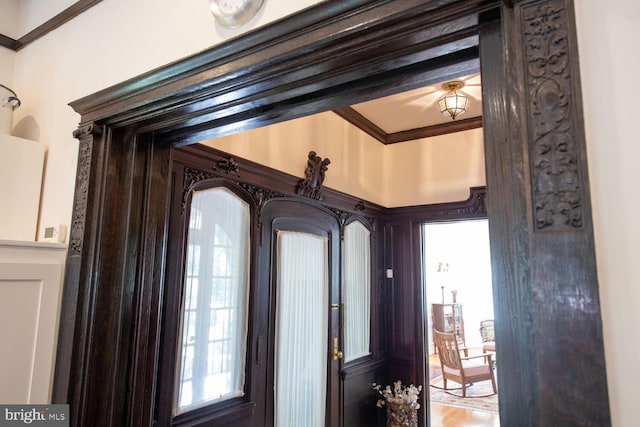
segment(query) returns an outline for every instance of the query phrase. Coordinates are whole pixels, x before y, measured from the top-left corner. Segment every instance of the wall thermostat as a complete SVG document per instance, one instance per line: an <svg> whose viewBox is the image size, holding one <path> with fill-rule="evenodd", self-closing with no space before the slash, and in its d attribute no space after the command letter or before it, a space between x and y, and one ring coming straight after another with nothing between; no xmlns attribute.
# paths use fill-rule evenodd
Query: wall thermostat
<svg viewBox="0 0 640 427"><path fill-rule="evenodd" d="M66 236L66 226L61 224L60 225L54 226L45 227L42 232L41 241L46 242L60 243L64 243Z"/></svg>

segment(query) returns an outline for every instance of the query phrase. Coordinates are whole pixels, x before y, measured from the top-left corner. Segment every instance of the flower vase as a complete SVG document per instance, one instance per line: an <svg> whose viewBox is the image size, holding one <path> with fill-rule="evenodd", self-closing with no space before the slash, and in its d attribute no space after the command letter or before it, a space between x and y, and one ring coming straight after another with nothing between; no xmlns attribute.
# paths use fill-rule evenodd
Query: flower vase
<svg viewBox="0 0 640 427"><path fill-rule="evenodd" d="M387 402L387 427L417 427L418 423L417 408L415 404Z"/></svg>

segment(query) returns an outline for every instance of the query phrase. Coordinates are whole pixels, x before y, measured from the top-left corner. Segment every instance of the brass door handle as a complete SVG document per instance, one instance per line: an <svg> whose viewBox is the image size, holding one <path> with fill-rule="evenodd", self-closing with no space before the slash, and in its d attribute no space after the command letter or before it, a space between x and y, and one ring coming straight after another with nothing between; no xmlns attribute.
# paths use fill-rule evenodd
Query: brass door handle
<svg viewBox="0 0 640 427"><path fill-rule="evenodd" d="M338 350L338 338L336 337L337 338L333 338L333 346L332 359L335 360L342 359L343 357L343 352Z"/></svg>

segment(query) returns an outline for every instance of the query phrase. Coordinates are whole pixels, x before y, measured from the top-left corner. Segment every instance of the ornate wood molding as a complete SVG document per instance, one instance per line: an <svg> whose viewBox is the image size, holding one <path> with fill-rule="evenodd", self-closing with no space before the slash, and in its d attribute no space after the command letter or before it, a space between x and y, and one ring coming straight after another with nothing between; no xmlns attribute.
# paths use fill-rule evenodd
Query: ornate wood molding
<svg viewBox="0 0 640 427"><path fill-rule="evenodd" d="M211 154L217 150L189 147L183 151L196 153L204 162L199 166L185 166L183 170L181 211L183 215L186 211L189 195L195 184L211 179L222 179L226 182L241 188L249 195L253 206L255 206L255 221L260 237L262 228L262 211L269 200L276 199L310 199L305 196L298 195L292 192L287 193L268 188L244 177L235 176L231 177L226 175L226 170L213 166L210 171L206 165L212 163L218 165L232 163L238 171L240 166L250 175L254 177L257 175L271 178L266 182L277 182L281 173L259 164L253 164L243 159L236 160L231 157L229 161L222 159L216 159L217 155ZM350 205L340 206L334 205L335 200L332 196L327 200L312 199L311 203L318 205L332 212L338 221L341 231L346 223L355 216L367 223L371 229L375 228L376 218L371 215L371 210L367 208L363 200L354 200L349 196L352 200ZM380 207L373 207L381 216L385 210ZM327 193L332 194L332 190L328 188ZM295 178L291 175L288 182Z"/></svg>
<svg viewBox="0 0 640 427"><path fill-rule="evenodd" d="M577 150L572 93L573 81L568 54L567 12L563 1L548 1L523 7L522 16L523 39L527 54L526 83L530 115L529 130L530 158L532 174L532 190L535 220L536 230L563 230L583 227L583 197L581 184L579 157Z"/></svg>
<svg viewBox="0 0 640 427"><path fill-rule="evenodd" d="M82 251L85 232L86 215L88 204L89 191L91 174L91 168L94 144L94 138L102 136L104 131L102 126L95 123L91 123L80 127L73 132L73 137L79 139L79 147L76 178L76 188L74 196L74 202L71 221L71 228L69 238L69 256L80 255Z"/></svg>
<svg viewBox="0 0 640 427"><path fill-rule="evenodd" d="M465 216L487 215L486 200L487 195L486 191L486 187L472 187L470 190L470 198L463 202L465 206L440 209L436 212L436 216L440 217Z"/></svg>
<svg viewBox="0 0 640 427"><path fill-rule="evenodd" d="M240 171L238 165L233 157L228 158L230 159L223 159L218 161L216 165L218 166L213 169L218 169L223 171L227 173L228 174L236 174Z"/></svg>
<svg viewBox="0 0 640 427"><path fill-rule="evenodd" d="M551 146L565 157L564 145L549 144L570 136L577 139L579 154L584 156L578 116L580 95L571 1L565 0L568 14L554 0L521 0L511 9L499 0L352 0L324 3L198 54L71 103L84 124L98 121L117 131L94 138L84 130L79 162L92 169L87 180L85 167L78 167L77 193L74 217L83 219L84 248L78 256L71 256L66 270L63 332L61 368L56 370L55 403L70 403L73 426L100 422L104 425L170 424L172 395L158 390L155 366L162 358L156 353L165 324L159 321L166 288L164 267L172 262L163 252L174 243L167 227L166 195L171 158L168 148L332 109L419 86L459 70L456 60L471 61L470 57L456 55L481 43L483 86L488 88L484 111L488 185L492 194L486 201L413 207L391 212L368 204L362 215L377 214L383 225L376 262L383 269L390 260L396 268L393 287L378 285L382 289L375 357L384 358L386 370L412 380L424 378L424 338L421 333L422 297L414 257L420 222L434 218L438 220L487 216L479 205L486 204L491 216L495 311L505 324L496 337L501 346L501 419L507 425L610 424L585 159L581 157L583 227L568 226L557 233L538 233L530 224L538 197L558 197L558 189L529 198L541 172L559 189L568 184L566 171L534 171L533 165L544 166L535 150ZM218 171L225 179L246 182L287 194L292 206L321 202L293 194L298 178L274 174L275 179L259 175L242 163L242 177ZM233 424L269 424L273 419L268 400L258 396L256 410L245 420L226 420ZM326 188L322 204L352 212L359 200ZM354 404L342 408L351 420L365 420L347 425L376 425L350 409L366 402L370 394L354 388L348 390ZM562 29L570 33L568 48L572 71L553 72L567 58L562 51ZM190 154L181 153L195 166L211 172L215 162ZM478 16L500 6L496 21L483 20ZM573 381L558 384L554 372L562 372ZM425 398L421 398L421 422L428 416ZM566 312L548 301L568 301ZM562 211L550 228L567 220ZM169 411L166 418L154 419L157 411ZM561 112L573 113L574 125ZM259 361L267 369L268 358ZM161 320L176 325L177 319Z"/></svg>
<svg viewBox="0 0 640 427"><path fill-rule="evenodd" d="M181 207L181 212L184 216L186 209L187 199L190 193L189 189L190 190L193 186L195 184L202 181L216 177L213 173L194 168L185 167L184 171L183 192Z"/></svg>
<svg viewBox="0 0 640 427"><path fill-rule="evenodd" d="M77 139L81 139L86 137L90 135L94 136L98 136L102 135L103 131L101 126L94 123L91 123L80 127L73 132L73 137Z"/></svg>
<svg viewBox="0 0 640 427"><path fill-rule="evenodd" d="M90 174L91 169L92 149L92 142L88 141L81 141L79 145L78 161L74 202L69 240L69 256L80 255L82 251L85 226Z"/></svg>
<svg viewBox="0 0 640 427"><path fill-rule="evenodd" d="M458 132L474 129L482 127L482 117L480 116L459 120L403 131L391 133L387 133L351 107L345 107L333 110L333 112L368 134L372 137L385 145L448 134Z"/></svg>
<svg viewBox="0 0 640 427"><path fill-rule="evenodd" d="M261 236L262 224L261 216L262 210L266 203L271 199L287 197L285 194L275 191L250 183L240 181L236 179L231 179L227 176L225 180L244 189L251 197L253 203L256 208L255 223L259 231L258 235ZM222 175L193 167L184 167L184 173L181 212L183 216L186 211L187 201L192 188L197 183L208 180L222 177ZM221 172L225 172L228 174L232 174L239 169L237 164L233 158L229 160L219 160L216 164L226 165ZM219 168L213 167L213 170L217 172Z"/></svg>
<svg viewBox="0 0 640 427"><path fill-rule="evenodd" d="M411 218L416 221L435 221L464 219L487 218L487 190L484 185L479 187L472 187L469 189L470 195L466 200L407 207L391 208L387 208L387 216L389 221L393 221L400 218Z"/></svg>
<svg viewBox="0 0 640 427"><path fill-rule="evenodd" d="M184 173L185 175L183 183L183 193L181 209L182 214L185 213L187 198L191 187L198 182L219 176L213 173L194 168L186 167ZM229 174L237 175L239 171L239 167L234 158L230 157L227 159L219 159L211 169L215 171L223 172Z"/></svg>
<svg viewBox="0 0 640 427"><path fill-rule="evenodd" d="M305 171L305 178L299 182L296 188L296 194L322 201L324 198L321 191L326 172L330 163L328 158L323 159L317 155L315 151L309 151L307 165Z"/></svg>

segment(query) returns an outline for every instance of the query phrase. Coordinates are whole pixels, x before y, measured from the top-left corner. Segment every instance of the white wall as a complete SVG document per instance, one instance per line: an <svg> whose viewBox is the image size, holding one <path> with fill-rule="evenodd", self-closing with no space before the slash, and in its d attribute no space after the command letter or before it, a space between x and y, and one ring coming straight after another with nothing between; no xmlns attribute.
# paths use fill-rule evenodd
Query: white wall
<svg viewBox="0 0 640 427"><path fill-rule="evenodd" d="M637 426L640 418L640 365L637 358L640 353L640 271L637 264L640 259L640 223L637 214L640 210L640 200L637 187L640 182L640 151L637 102L640 98L640 86L636 83L640 66L637 43L640 38L640 4L635 0L618 0L604 2L600 0L575 0L579 42L582 88L583 93L597 256L597 262L603 318L608 380L613 425L623 427Z"/></svg>
<svg viewBox="0 0 640 427"><path fill-rule="evenodd" d="M640 168L637 164L640 154L635 117L640 91L635 81L639 67L636 42L640 37L640 4L633 0L580 0L576 2L581 59L581 74L584 100L593 205L610 393L614 426L636 426L640 411L637 399L640 393L640 365L635 361L640 348L637 332L640 328L640 311L634 305L640 298L640 271L634 267L640 257L640 222L635 217L640 208L636 187L640 179ZM128 78L209 47L236 33L215 28L205 0L187 2L163 0L105 0L70 22L15 54L15 66L11 76L4 61L5 52L0 47L0 80L8 81L23 99L23 106L16 115L17 136L35 137L49 146L40 224L70 224L77 151L77 142L70 136L80 119L66 103ZM310 0L269 0L256 22L261 24L314 3Z"/></svg>
<svg viewBox="0 0 640 427"><path fill-rule="evenodd" d="M19 32L17 18L19 7L18 0L0 0L1 13L0 14L0 34L16 39ZM0 84L8 87L12 89L14 72L14 64L16 53L11 50L0 46Z"/></svg>
<svg viewBox="0 0 640 427"><path fill-rule="evenodd" d="M16 20L19 32L19 36L13 38L18 38L26 34L36 28L74 4L78 0L62 0L28 1L19 1L19 14Z"/></svg>
<svg viewBox="0 0 640 427"><path fill-rule="evenodd" d="M270 0L253 20L240 30L227 30L217 26L208 8L208 0L189 1L151 0L105 0L15 54L12 87L19 95L23 105L15 113L13 135L42 142L48 149L40 215L40 227L70 223L75 178L78 144L71 136L79 121L79 117L67 104L71 101L158 67L196 53L246 31L313 4L315 0L301 0L294 3L287 0ZM25 0L37 4L40 0Z"/></svg>
<svg viewBox="0 0 640 427"><path fill-rule="evenodd" d="M0 13L0 33L11 38L16 39L21 36L19 28L19 11L20 5L19 0L0 0L0 9L3 13Z"/></svg>
<svg viewBox="0 0 640 427"><path fill-rule="evenodd" d="M427 312L431 315L431 303L453 303L452 291L457 290L456 302L462 304L466 347L479 348L483 345L479 330L481 320L494 319L491 264L490 255L488 220L472 220L443 223L430 223L424 225L424 254ZM429 351L433 352L432 322L427 329L429 340ZM447 265L446 269L438 269L440 263ZM430 316L426 321L431 322Z"/></svg>

